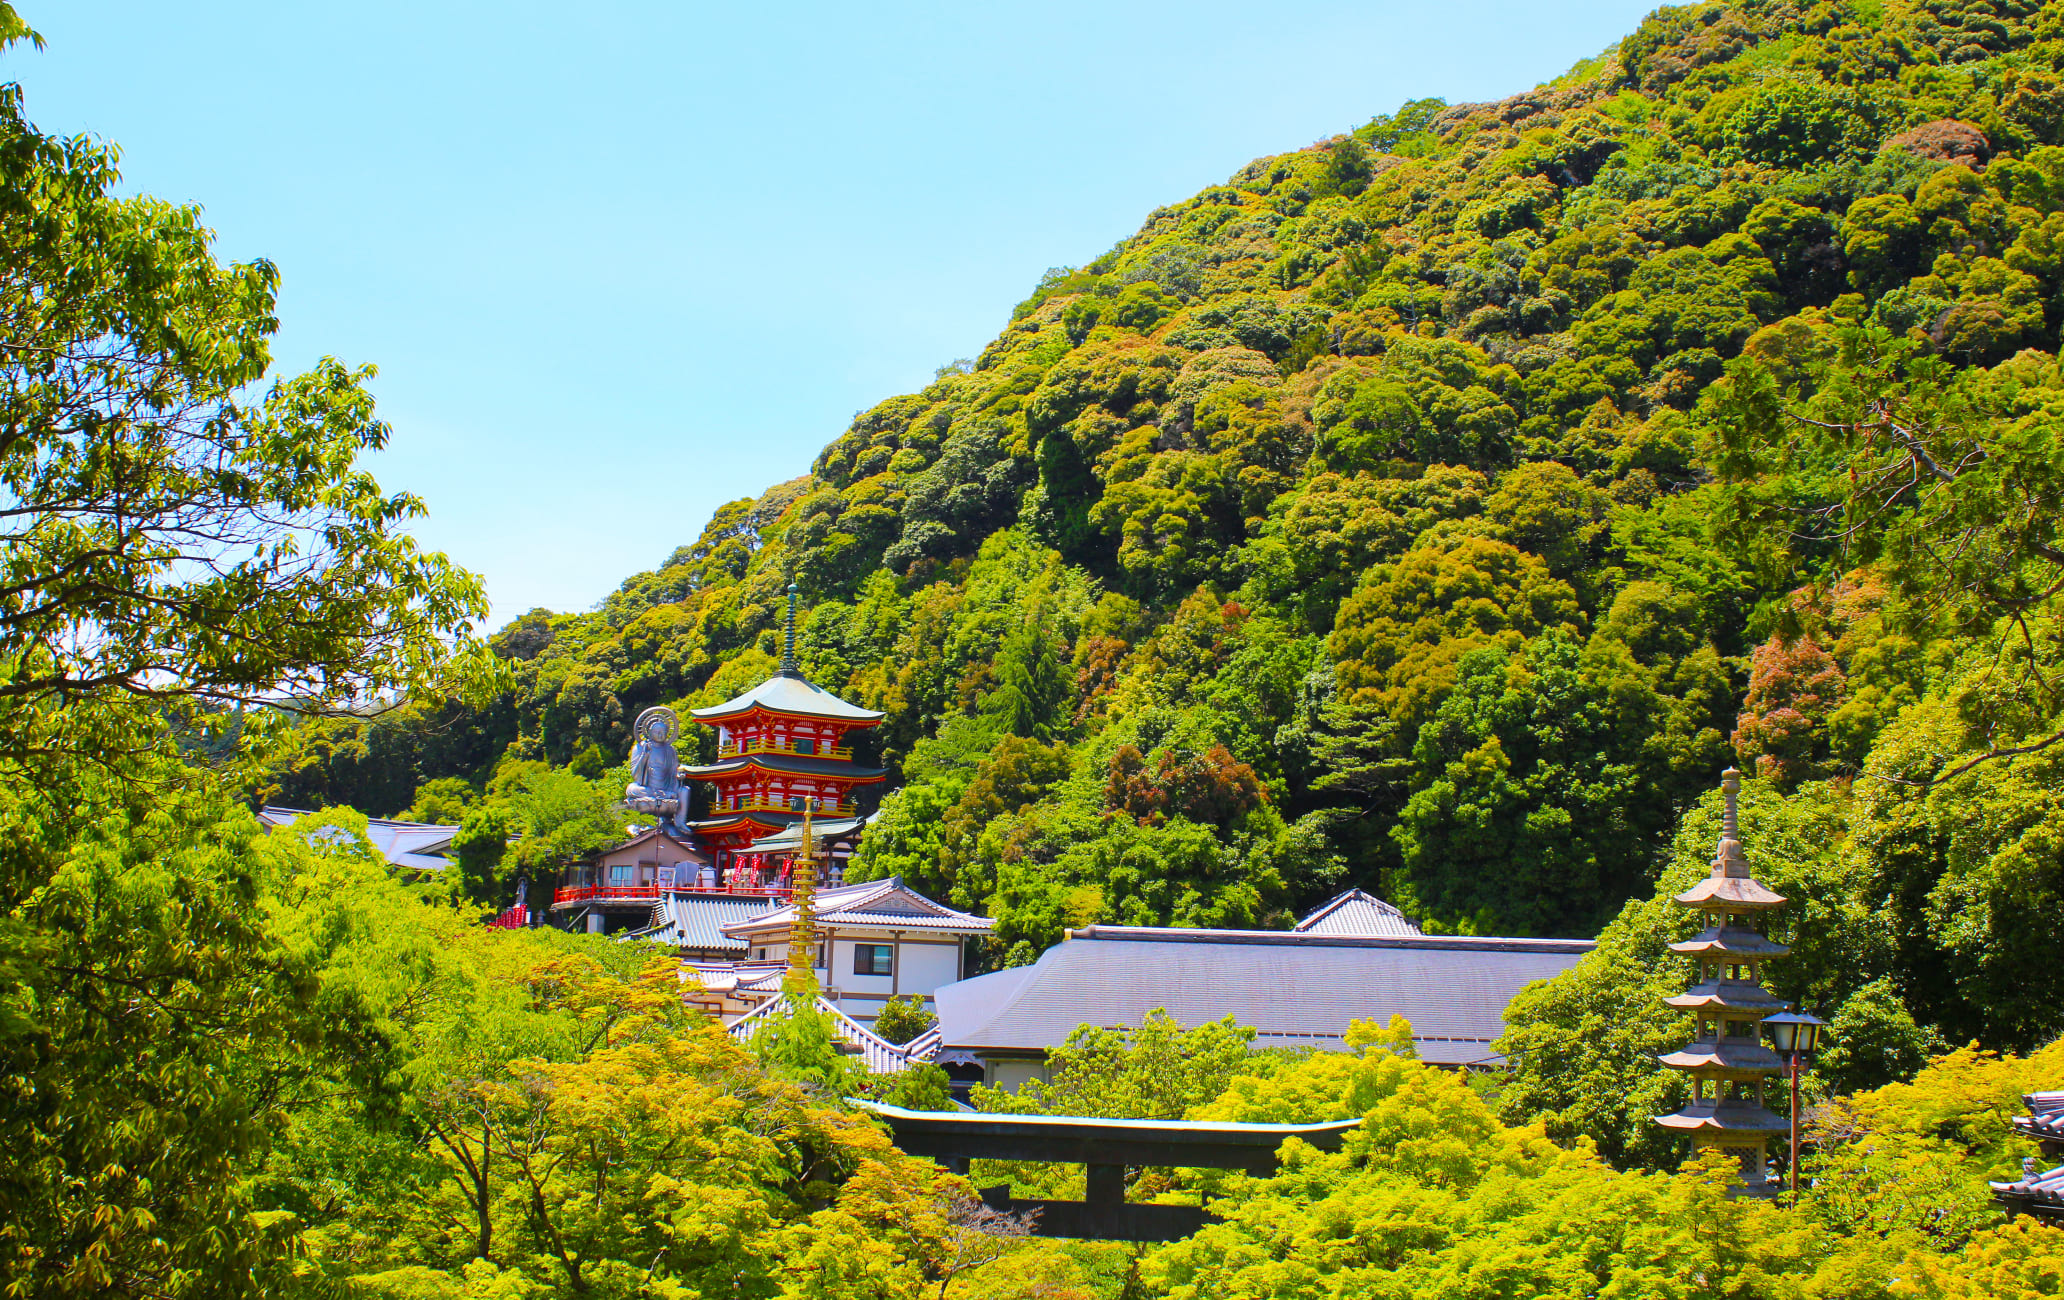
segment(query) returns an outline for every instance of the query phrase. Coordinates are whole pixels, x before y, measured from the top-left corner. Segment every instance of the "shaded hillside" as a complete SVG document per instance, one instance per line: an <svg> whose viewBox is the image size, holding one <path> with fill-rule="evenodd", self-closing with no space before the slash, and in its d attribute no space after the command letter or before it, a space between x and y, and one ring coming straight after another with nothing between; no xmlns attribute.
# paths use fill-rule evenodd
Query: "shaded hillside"
<svg viewBox="0 0 2064 1300"><path fill-rule="evenodd" d="M396 811L422 779L484 779L498 754L599 773L622 756L640 708L714 701L772 670L785 586L802 588L804 666L812 679L890 717L873 742L906 783L885 805L860 864L993 913L1014 961L1086 920L1260 925L1352 883L1374 887L1435 927L1586 936L1652 884L1682 812L1731 760L1783 785L1826 780L1845 827L1828 852L1909 838L1856 868L1894 900L1878 957L1934 1020L1960 995L1953 949L1982 964L1988 923L1953 941L1939 886L2009 854L2049 853L2024 895L2055 898L2055 853L2029 847L2046 811L1996 822L1984 844L1917 830L1895 790L1856 806L1844 781L1884 745L1913 753L1919 705L1957 698L1957 667L1988 642L1987 615L1929 624L1912 583L1859 550L1756 528L1755 504L1809 509L1841 501L1840 455L1774 469L1754 452L1793 438L1756 412L1862 410L1861 370L1896 356L1949 369L1970 407L2022 418L2064 397L2055 361L2064 267L2064 16L2030 2L1714 4L1660 10L1614 51L1552 83L1493 104L1413 103L1344 135L1243 167L1224 183L1151 213L1137 234L1081 267L1051 270L978 358L859 415L802 477L722 509L698 538L585 614L528 613L500 635L519 685L492 716L399 714L363 730L313 728L283 795ZM2056 786L2023 766L2035 810ZM1941 753L1996 741L1988 739L1939 733Z"/></svg>

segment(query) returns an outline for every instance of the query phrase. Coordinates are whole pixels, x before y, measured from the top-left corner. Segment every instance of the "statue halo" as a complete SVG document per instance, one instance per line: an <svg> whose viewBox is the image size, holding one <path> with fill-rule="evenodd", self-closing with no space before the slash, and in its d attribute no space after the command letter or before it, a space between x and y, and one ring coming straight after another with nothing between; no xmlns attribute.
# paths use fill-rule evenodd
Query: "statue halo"
<svg viewBox="0 0 2064 1300"><path fill-rule="evenodd" d="M664 743L672 744L677 742L679 734L679 721L673 709L663 706L654 706L646 709L640 714L634 728L634 737L640 742L646 738L649 723L656 718L664 722L666 729L663 739Z"/></svg>

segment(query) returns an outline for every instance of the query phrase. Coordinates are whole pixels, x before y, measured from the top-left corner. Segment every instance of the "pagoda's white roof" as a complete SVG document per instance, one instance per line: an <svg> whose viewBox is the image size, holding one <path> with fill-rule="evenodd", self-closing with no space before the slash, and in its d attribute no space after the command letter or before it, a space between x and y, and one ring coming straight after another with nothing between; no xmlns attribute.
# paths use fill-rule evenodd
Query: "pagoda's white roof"
<svg viewBox="0 0 2064 1300"><path fill-rule="evenodd" d="M691 710L691 716L700 721L713 722L760 709L784 714L820 717L852 722L879 722L884 713L861 709L814 685L800 674L785 671L778 673L738 696L712 707Z"/></svg>

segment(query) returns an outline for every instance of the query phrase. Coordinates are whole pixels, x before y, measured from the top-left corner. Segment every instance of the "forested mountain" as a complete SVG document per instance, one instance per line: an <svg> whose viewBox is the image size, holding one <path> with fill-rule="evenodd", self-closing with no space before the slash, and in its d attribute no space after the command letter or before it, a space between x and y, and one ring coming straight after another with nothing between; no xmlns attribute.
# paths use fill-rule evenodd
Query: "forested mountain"
<svg viewBox="0 0 2064 1300"><path fill-rule="evenodd" d="M514 683L493 708L402 709L371 722L312 722L270 788L282 801L469 818L471 886L485 898L511 887L506 830L598 826L631 721L647 705L713 703L772 671L788 584L801 588L803 667L812 680L889 717L868 741L898 777L858 862L999 918L999 960L1026 961L1070 923L1270 924L1348 884L1375 889L1434 929L1586 937L1656 886L1682 815L1733 761L1794 802L1789 847L1855 945L1818 974L1835 1004L1871 985L1879 1019L2025 1047L2059 1029L2064 868L2054 669L2064 253L2064 11L2022 0L1755 1L1660 9L1613 51L1499 103L1413 102L1344 134L1245 166L1079 267L1050 270L979 357L859 414L803 475L722 508L696 538L583 614L526 613L496 639Z"/></svg>
<svg viewBox="0 0 2064 1300"><path fill-rule="evenodd" d="M2025 1176L2038 1148L2011 1119L2064 1069L2064 646L2064 373L2064 9L1887 3L1664 9L1594 65L1498 105L1416 103L1161 211L1111 253L1047 277L982 357L861 415L804 476L722 509L701 536L585 614L528 613L485 645L480 580L409 539L419 499L383 491L358 462L388 441L360 370L274 371L275 270L218 261L197 210L121 194L111 145L45 135L0 91L0 1033L0 1292L37 1297L690 1300L1255 1300L1275 1296L1943 1300L2060 1295L2064 1235L2027 1217L2001 1224L1986 1182ZM869 741L900 776L856 863L994 913L1009 962L1084 920L1265 924L1349 882L1371 884L1435 928L1600 935L1595 952L1511 1003L1496 1073L1417 1062L1409 1023L1356 1021L1337 1052L1267 1047L1234 1021L1079 1028L1021 1093L975 1092L990 1109L1247 1121L1361 1120L1334 1154L1285 1142L1276 1174L1128 1168L1126 1198L1205 1207L1222 1221L1161 1247L1027 1238L974 1189L1082 1196L1081 1166L978 1160L964 1177L896 1149L851 1097L948 1106L939 1065L874 1077L835 1045L807 962L748 1045L682 1003L679 959L607 936L483 924L516 882L622 833L624 722L649 704L714 701L772 672L791 583L813 678L888 715ZM1684 1041L1681 889L1708 868L1720 822L1713 777L1729 761L1751 768L1738 823L1755 876L1786 896L1773 991L1828 1013L1797 1196L1732 1198L1733 1155L1684 1156L1652 1123L1682 1095L1655 1053ZM397 873L348 807L265 833L247 795L463 820L455 870ZM0 0L0 53L37 38Z"/></svg>

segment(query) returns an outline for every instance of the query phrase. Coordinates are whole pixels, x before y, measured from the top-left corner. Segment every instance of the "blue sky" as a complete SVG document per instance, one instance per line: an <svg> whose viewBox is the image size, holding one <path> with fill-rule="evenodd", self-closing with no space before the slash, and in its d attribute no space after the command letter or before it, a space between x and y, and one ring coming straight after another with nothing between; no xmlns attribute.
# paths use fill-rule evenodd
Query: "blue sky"
<svg viewBox="0 0 2064 1300"><path fill-rule="evenodd" d="M30 114L46 131L93 133L120 145L128 188L202 206L225 258L271 258L283 273L278 364L298 368L324 353L381 367L375 390L397 437L374 464L384 484L417 491L431 508L417 535L486 577L498 624L534 605L582 610L695 536L716 505L801 473L859 409L927 382L938 365L977 353L1048 266L1082 264L1136 229L1149 210L1223 179L1253 157L1302 147L1417 97L1495 99L1554 76L1631 30L1655 0L1546 4L1491 0L1404 4L1051 3L1035 6L466 2L17 0L49 48L9 53L0 73L23 84Z"/></svg>

